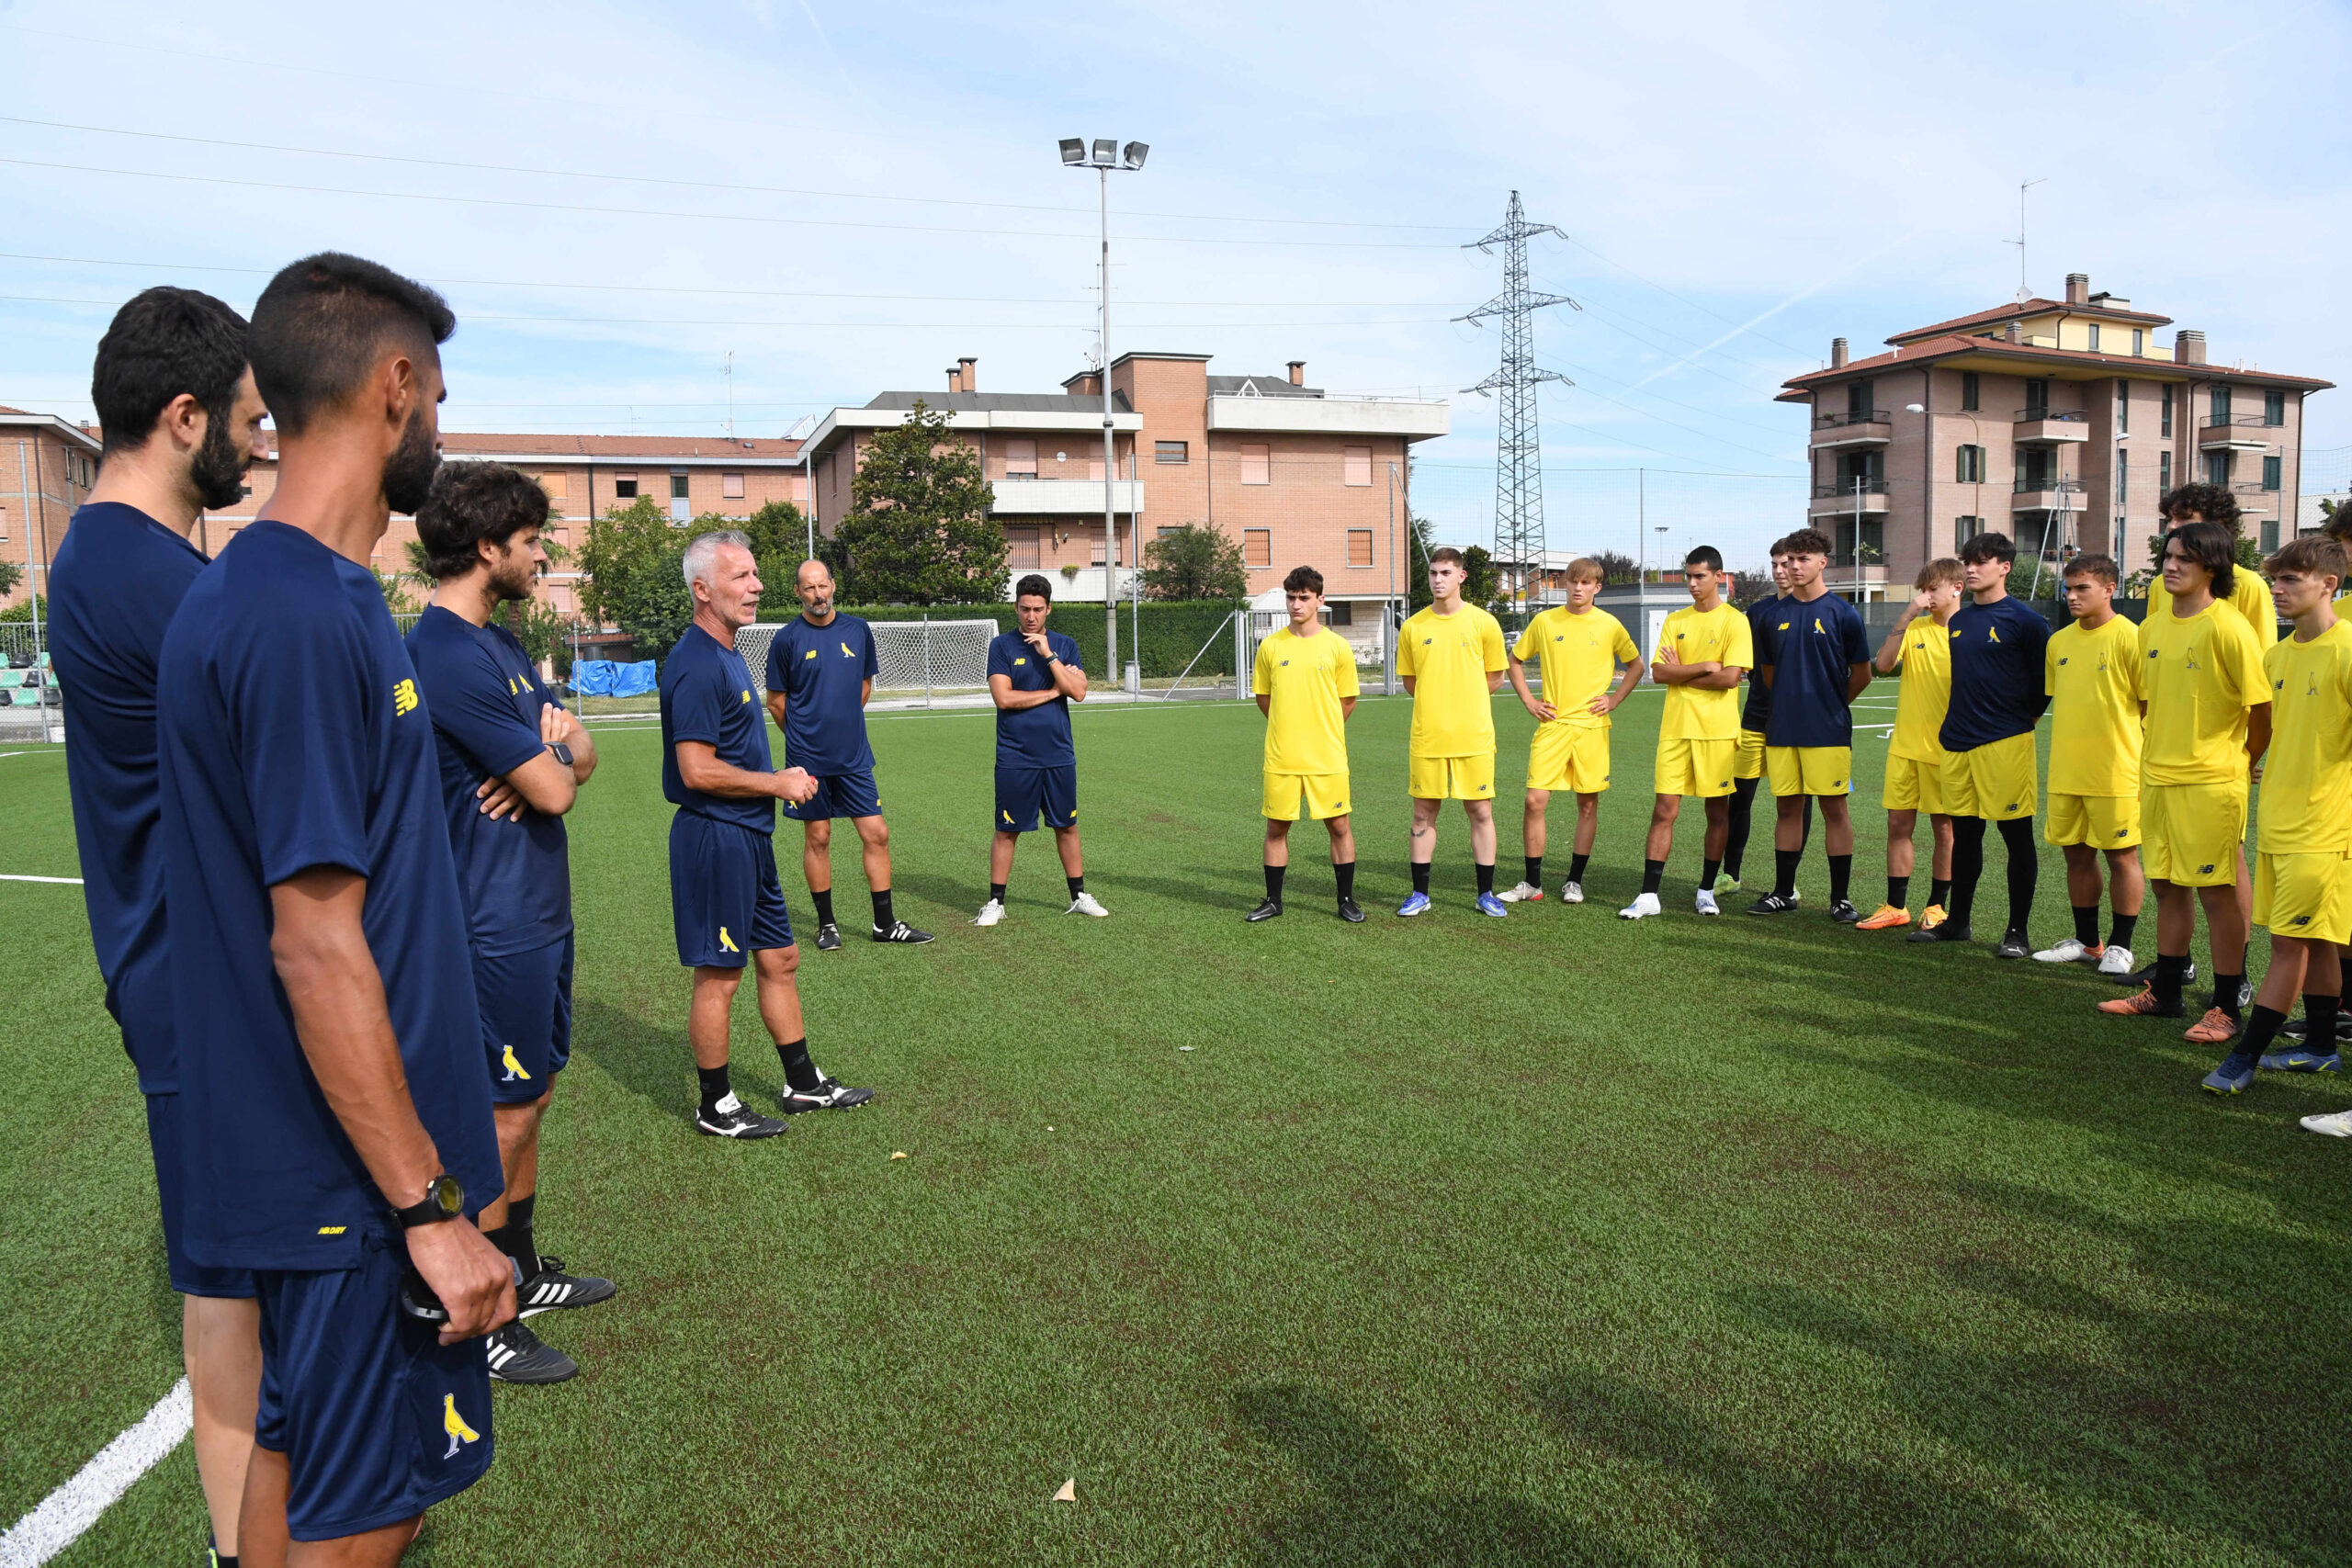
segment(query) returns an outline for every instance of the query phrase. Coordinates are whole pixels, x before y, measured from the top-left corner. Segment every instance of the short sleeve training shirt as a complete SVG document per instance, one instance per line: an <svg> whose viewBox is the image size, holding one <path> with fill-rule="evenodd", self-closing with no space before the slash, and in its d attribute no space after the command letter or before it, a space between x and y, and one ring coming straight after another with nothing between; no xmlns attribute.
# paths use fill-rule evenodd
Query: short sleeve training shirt
<svg viewBox="0 0 2352 1568"><path fill-rule="evenodd" d="M2338 620L2317 637L2303 643L2290 636L2274 644L2262 657L2273 703L2272 739L2266 755L2258 821L2258 849L2267 854L2341 853L2352 849L2352 624Z"/></svg>
<svg viewBox="0 0 2352 1568"><path fill-rule="evenodd" d="M2140 784L2142 739L2139 628L2120 615L2088 631L2077 622L2060 628L2049 639L2045 653L2045 687L2051 698L2052 733L2048 787L2052 794L2106 797L2137 795Z"/></svg>
<svg viewBox="0 0 2352 1568"><path fill-rule="evenodd" d="M1772 705L1772 691L1751 668L1739 725L1741 728L1762 733L1767 729ZM1776 595L1752 604L1746 613L1749 624L1751 647L1760 660L1775 615L1787 601L1783 596Z"/></svg>
<svg viewBox="0 0 2352 1568"><path fill-rule="evenodd" d="M775 802L771 797L741 798L716 795L686 787L676 761L676 746L681 740L711 744L718 760L743 770L765 773L774 769L766 730L767 713L756 697L749 667L730 644L722 643L698 626L690 626L662 666L659 686L662 737L663 793L666 799L682 809L766 835L775 829Z"/></svg>
<svg viewBox="0 0 2352 1568"><path fill-rule="evenodd" d="M164 638L158 696L163 843L173 931L174 1019L187 1126L204 1129L187 1146L186 1236L190 1256L208 1266L311 1271L353 1267L365 1224L388 1209L311 1071L271 956L272 887L314 867L341 867L366 879L362 918L414 1110L475 1210L503 1188L465 921L444 818L432 718L375 578L303 531L267 518L247 526L196 580Z"/></svg>
<svg viewBox="0 0 2352 1568"><path fill-rule="evenodd" d="M1851 603L1826 592L1810 602L1784 596L1770 621L1770 642L1755 649L1758 666L1771 666L1773 700L1765 732L1770 746L1806 748L1851 746L1852 731L1849 689L1851 666L1868 662L1871 657L1862 619Z"/></svg>
<svg viewBox="0 0 2352 1568"><path fill-rule="evenodd" d="M435 729L445 816L475 952L485 958L508 956L553 944L572 930L565 819L533 810L495 822L481 812L477 791L489 777L504 775L543 753L539 712L554 703L519 642L504 626L478 626L438 604L426 607L406 642Z"/></svg>
<svg viewBox="0 0 2352 1568"><path fill-rule="evenodd" d="M93 503L76 510L49 572L49 649L73 706L64 739L68 783L89 924L109 1011L119 1022L143 1093L173 1093L178 1081L172 1041L169 954L162 852L155 837L158 816L156 684L165 628L207 559L190 544L138 509L117 503Z"/></svg>
<svg viewBox="0 0 2352 1568"><path fill-rule="evenodd" d="M863 686L878 672L878 660L869 625L860 617L839 613L824 626L814 626L802 615L779 628L770 645L765 675L766 690L786 694L786 763L823 778L871 771L874 762L865 728Z"/></svg>
<svg viewBox="0 0 2352 1568"><path fill-rule="evenodd" d="M1703 613L1693 606L1671 612L1663 625L1652 664L1670 654L1679 664L1711 662L1750 670L1756 661L1747 617L1725 603ZM1685 683L1668 686L1658 731L1662 739L1736 739L1740 725L1738 688L1702 689Z"/></svg>
<svg viewBox="0 0 2352 1568"><path fill-rule="evenodd" d="M2143 760L2143 783L2159 785L2238 782L2248 778L2250 763L2245 751L2249 708L2270 702L2271 688L2256 633L2237 612L2216 601L2188 618L2168 614L2143 621L2138 631L2142 687L2147 705Z"/></svg>
<svg viewBox="0 0 2352 1568"><path fill-rule="evenodd" d="M1991 604L1965 603L1956 611L1948 626L1951 661L1951 696L1939 739L1947 750L1966 750L2033 731L2049 701L2044 688L2043 658L2051 629L2041 614L2013 596L2006 595Z"/></svg>
<svg viewBox="0 0 2352 1568"><path fill-rule="evenodd" d="M1326 628L1302 638L1285 625L1260 643L1253 665L1252 693L1269 698L1263 770L1274 773L1329 776L1349 773L1342 700L1360 694L1354 652L1345 637Z"/></svg>
<svg viewBox="0 0 2352 1568"><path fill-rule="evenodd" d="M1591 701L1607 694L1616 679L1618 664L1638 664L1640 652L1622 623L1608 612L1591 607L1579 615L1560 605L1536 615L1513 645L1511 654L1522 663L1537 661L1544 697L1558 716L1548 724L1569 729L1610 728L1611 716L1590 712Z"/></svg>
<svg viewBox="0 0 2352 1568"><path fill-rule="evenodd" d="M2234 566L2231 595L2222 602L2236 612L2255 634L2258 649L2267 649L2278 637L2278 620L2267 580L2256 570ZM2172 598L2165 585L2159 570L2146 591L2146 605L2143 624L2171 614Z"/></svg>
<svg viewBox="0 0 2352 1568"><path fill-rule="evenodd" d="M1496 746L1489 677L1509 668L1499 623L1483 609L1466 604L1451 616L1440 616L1430 605L1406 620L1398 634L1397 672L1415 681L1409 754L1418 757L1472 756L1493 752Z"/></svg>
<svg viewBox="0 0 2352 1568"><path fill-rule="evenodd" d="M1948 708L1951 688L1950 638L1948 626L1928 615L1917 615L1905 628L1896 653L1900 678L1896 714L1890 742L1891 756L1939 765L1945 756L1939 734Z"/></svg>
<svg viewBox="0 0 2352 1568"><path fill-rule="evenodd" d="M1058 695L1045 703L1019 710L998 710L996 716L997 764L1001 767L1045 768L1074 765L1075 756L1068 697ZM1014 692L1036 692L1054 689L1054 668L1018 632L1002 634L992 639L987 652L987 675L1005 675ZM1050 630L1043 635L1056 660L1075 667L1080 663L1080 652L1073 637Z"/></svg>

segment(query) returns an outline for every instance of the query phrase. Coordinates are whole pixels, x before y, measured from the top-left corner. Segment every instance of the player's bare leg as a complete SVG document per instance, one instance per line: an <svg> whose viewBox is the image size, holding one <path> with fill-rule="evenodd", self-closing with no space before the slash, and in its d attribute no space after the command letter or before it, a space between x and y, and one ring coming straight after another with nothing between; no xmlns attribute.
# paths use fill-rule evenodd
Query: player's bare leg
<svg viewBox="0 0 2352 1568"><path fill-rule="evenodd" d="M1431 907L1429 890L1442 799L1411 797L1411 821L1408 842L1409 865L1414 890L1397 912L1405 916L1424 914Z"/></svg>
<svg viewBox="0 0 2352 1568"><path fill-rule="evenodd" d="M832 883L830 852L831 827L831 819L815 819L803 822L804 837L802 854L804 875L816 909L817 922L816 945L820 952L838 951L842 942L832 906Z"/></svg>
<svg viewBox="0 0 2352 1568"><path fill-rule="evenodd" d="M1540 901L1542 897L1542 863L1547 848L1548 828L1546 818L1551 791L1531 787L1525 791L1522 811L1522 840L1526 873L1516 886L1499 895L1504 902Z"/></svg>
<svg viewBox="0 0 2352 1568"><path fill-rule="evenodd" d="M698 966L695 968L688 1021L689 1043L697 1069L718 1069L729 1066L731 1009L744 972L741 967Z"/></svg>
<svg viewBox="0 0 2352 1568"><path fill-rule="evenodd" d="M258 1302L254 1298L183 1297L183 1353L192 1397L192 1442L218 1551L224 1557L239 1555L241 1507L251 1455L261 1372Z"/></svg>

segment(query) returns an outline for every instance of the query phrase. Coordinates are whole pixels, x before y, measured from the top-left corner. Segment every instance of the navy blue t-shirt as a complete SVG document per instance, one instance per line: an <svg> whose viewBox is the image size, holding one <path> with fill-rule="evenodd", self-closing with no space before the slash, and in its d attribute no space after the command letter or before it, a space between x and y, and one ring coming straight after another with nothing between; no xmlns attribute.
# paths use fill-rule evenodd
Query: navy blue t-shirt
<svg viewBox="0 0 2352 1568"><path fill-rule="evenodd" d="M829 626L813 626L803 615L777 630L768 650L765 689L786 695L786 761L820 778L872 771L873 760L865 725L863 684L877 673L878 661L869 625L859 617L837 613Z"/></svg>
<svg viewBox="0 0 2352 1568"><path fill-rule="evenodd" d="M75 512L50 570L49 643L55 670L71 696L72 711L63 743L87 914L108 1010L119 1025L143 1094L171 1093L178 1087L172 1040L169 953L161 849L153 839L159 810L156 739L156 681L164 632L186 592L208 561L192 545L136 508L112 502L86 504Z"/></svg>
<svg viewBox="0 0 2352 1568"><path fill-rule="evenodd" d="M481 626L438 605L426 607L406 642L434 725L445 815L474 951L482 957L506 957L556 943L571 931L567 842L563 818L532 810L494 822L481 812L476 792L488 777L505 774L541 754L539 712L557 702L538 681L533 664L511 631L495 624Z"/></svg>
<svg viewBox="0 0 2352 1568"><path fill-rule="evenodd" d="M326 1101L304 1055L271 955L272 887L312 867L341 867L366 878L363 922L415 1109L447 1170L463 1183L471 1213L503 1189L462 904L444 823L432 720L375 578L300 529L266 519L248 525L191 586L164 640L158 695L162 838L172 921L174 1022L188 1138L184 1167L187 1248L195 1260L213 1267L312 1270L355 1267L363 1227L389 1208Z"/></svg>
<svg viewBox="0 0 2352 1568"><path fill-rule="evenodd" d="M2046 705L2044 653L2051 628L2041 615L2014 596L2006 596L1987 606L1969 601L1955 612L1949 626L1951 672L1950 702L1939 739L1946 750L1968 750L2032 731Z"/></svg>
<svg viewBox="0 0 2352 1568"><path fill-rule="evenodd" d="M1789 601L1779 595L1756 602L1747 611L1752 645L1759 664L1747 671L1747 692L1741 717L1741 728L1759 732L1766 730L1772 707L1773 691L1766 685L1758 673L1769 645L1770 627L1780 608Z"/></svg>
<svg viewBox="0 0 2352 1568"><path fill-rule="evenodd" d="M1067 696L1060 696L1028 709L997 711L997 764L1001 767L1041 768L1074 765L1074 750ZM987 676L1006 675L1013 691L1036 692L1054 687L1053 671L1018 632L1000 635L989 642L987 662ZM1081 656L1073 637L1049 631L1044 635L1054 656L1063 663L1078 666Z"/></svg>
<svg viewBox="0 0 2352 1568"><path fill-rule="evenodd" d="M1805 603L1789 595L1775 602L1775 611L1768 619L1769 639L1756 645L1757 665L1773 669L1772 701L1765 729L1768 744L1781 747L1839 747L1851 745L1852 723L1849 693L1850 666L1871 660L1866 631L1859 612L1851 604L1832 592Z"/></svg>
<svg viewBox="0 0 2352 1568"><path fill-rule="evenodd" d="M730 645L722 643L698 626L690 626L663 663L660 678L664 796L673 805L716 820L734 823L763 835L775 830L775 802L772 797L739 798L710 795L685 787L677 766L675 746L681 739L712 744L718 760L746 771L772 772L774 765L766 735L766 713L754 694L749 667Z"/></svg>

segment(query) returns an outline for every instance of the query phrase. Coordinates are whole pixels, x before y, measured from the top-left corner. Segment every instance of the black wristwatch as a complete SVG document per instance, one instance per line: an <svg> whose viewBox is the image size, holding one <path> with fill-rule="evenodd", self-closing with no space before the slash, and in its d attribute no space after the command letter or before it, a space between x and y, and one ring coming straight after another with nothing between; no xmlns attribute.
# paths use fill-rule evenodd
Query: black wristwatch
<svg viewBox="0 0 2352 1568"><path fill-rule="evenodd" d="M575 765L573 756L568 745L559 742L548 744L548 750L560 762L568 767Z"/></svg>
<svg viewBox="0 0 2352 1568"><path fill-rule="evenodd" d="M403 1229L456 1219L462 1215L464 1201L463 1189L456 1178L444 1172L428 1182L425 1197L415 1204L393 1210L393 1215Z"/></svg>

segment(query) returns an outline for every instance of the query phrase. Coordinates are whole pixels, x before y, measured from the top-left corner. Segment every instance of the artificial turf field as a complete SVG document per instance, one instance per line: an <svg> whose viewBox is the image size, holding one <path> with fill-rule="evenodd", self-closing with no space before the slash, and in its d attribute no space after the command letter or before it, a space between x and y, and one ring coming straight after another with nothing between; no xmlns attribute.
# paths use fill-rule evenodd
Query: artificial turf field
<svg viewBox="0 0 2352 1568"><path fill-rule="evenodd" d="M1645 688L1621 712L1589 904L1476 916L1460 813L1442 823L1434 916L1404 922L1406 703L1367 698L1351 723L1365 926L1335 919L1318 831L1297 829L1287 916L1265 926L1238 919L1258 896L1260 716L1235 704L1078 712L1088 878L1113 918L1068 919L1049 839L1024 840L1003 926L966 925L984 891L992 730L985 714L877 716L873 728L903 916L943 935L917 951L855 941L865 889L849 834L834 847L845 951L804 956L803 986L817 1060L880 1098L759 1145L698 1138L667 895L656 734L614 729L571 823L580 953L575 1050L548 1125L540 1244L623 1287L615 1303L533 1320L585 1369L571 1384L496 1391L498 1461L486 1483L435 1512L412 1562L437 1564L705 1563L2318 1563L2352 1553L2342 1303L2352 1282L2346 1147L2294 1123L2352 1100L2352 1084L2268 1077L2229 1103L2196 1090L2212 1056L2166 1026L2094 1016L2102 980L1832 926L1817 837L1796 917L1692 916L1698 812L1688 809L1658 920L1614 919L1637 886L1658 694ZM0 1523L18 1517L163 1395L180 1373L138 1094L107 1016L75 887L0 882L11 959L0 1026ZM193 1562L205 1539L192 1456L183 1443L58 1562ZM60 755L0 757L5 873L76 874ZM1880 739L1858 745L1856 901L1881 893ZM1502 883L1517 879L1519 792L1530 720L1499 696ZM782 1080L748 996L738 999L736 1085L764 1102ZM2066 932L2060 860L2044 852L2036 939ZM2004 898L1996 841L1977 925L1997 929ZM1556 894L1573 811L1561 797L1547 877ZM789 835L778 841L797 924L808 913ZM1748 868L1770 875L1768 801Z"/></svg>

